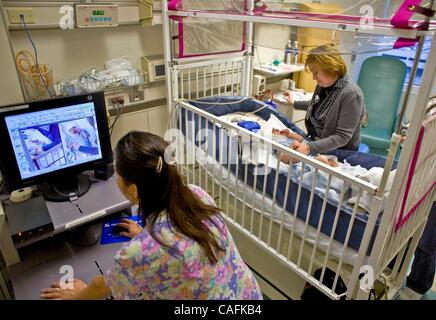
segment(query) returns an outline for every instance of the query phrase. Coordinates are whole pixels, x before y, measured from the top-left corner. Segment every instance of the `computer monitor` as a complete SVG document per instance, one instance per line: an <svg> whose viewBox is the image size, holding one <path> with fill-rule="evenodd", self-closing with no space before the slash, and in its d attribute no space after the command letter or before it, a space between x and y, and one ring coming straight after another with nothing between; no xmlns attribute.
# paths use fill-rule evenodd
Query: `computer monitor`
<svg viewBox="0 0 436 320"><path fill-rule="evenodd" d="M45 199L55 201L64 201L76 196L81 196L89 190L91 184L87 176L79 174L86 170L92 170L106 165L113 160L109 135L104 96L102 92L83 95L59 98L7 106L0 108L0 144L1 150L0 159L1 169L11 189L17 189L24 186L42 184Z"/></svg>

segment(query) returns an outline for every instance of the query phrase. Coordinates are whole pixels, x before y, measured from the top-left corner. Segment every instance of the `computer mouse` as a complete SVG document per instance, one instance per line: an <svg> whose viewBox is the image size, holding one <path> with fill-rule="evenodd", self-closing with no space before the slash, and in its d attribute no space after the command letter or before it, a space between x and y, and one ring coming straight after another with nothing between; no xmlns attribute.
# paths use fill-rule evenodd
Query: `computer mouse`
<svg viewBox="0 0 436 320"><path fill-rule="evenodd" d="M122 226L116 225L114 227L113 225L110 231L110 234L114 235L118 235L122 232L128 232L128 229Z"/></svg>

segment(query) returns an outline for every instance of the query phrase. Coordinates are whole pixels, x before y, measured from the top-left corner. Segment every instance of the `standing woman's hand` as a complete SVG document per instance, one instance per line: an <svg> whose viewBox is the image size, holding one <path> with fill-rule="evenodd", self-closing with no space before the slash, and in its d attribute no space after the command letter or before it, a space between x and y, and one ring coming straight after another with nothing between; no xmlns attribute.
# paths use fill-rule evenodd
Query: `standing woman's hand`
<svg viewBox="0 0 436 320"><path fill-rule="evenodd" d="M283 94L287 102L288 102L292 107L294 103L294 99L290 90L286 90Z"/></svg>
<svg viewBox="0 0 436 320"><path fill-rule="evenodd" d="M296 133L289 131L289 129L285 129L280 131L280 134L284 135L289 138L292 139L299 141L297 142L302 142L304 140L303 136L300 135Z"/></svg>
<svg viewBox="0 0 436 320"><path fill-rule="evenodd" d="M305 155L309 155L310 154L310 150L309 146L305 143L301 143L297 141L294 141L294 142L291 146L292 149Z"/></svg>

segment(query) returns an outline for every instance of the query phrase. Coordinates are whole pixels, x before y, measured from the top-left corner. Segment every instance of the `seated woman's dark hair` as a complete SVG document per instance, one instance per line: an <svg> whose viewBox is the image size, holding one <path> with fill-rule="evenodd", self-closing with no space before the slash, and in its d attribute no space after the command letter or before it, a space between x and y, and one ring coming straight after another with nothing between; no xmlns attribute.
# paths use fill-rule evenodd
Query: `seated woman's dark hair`
<svg viewBox="0 0 436 320"><path fill-rule="evenodd" d="M210 263L217 263L217 253L226 249L220 247L214 234L203 222L209 220L215 224L211 218L221 212L219 208L205 204L191 191L179 174L175 165L168 164L165 160L165 151L168 145L161 137L147 132L132 131L120 139L115 148L115 165L116 171L123 179L126 184L135 184L138 190L139 210L145 222L147 220L147 228L154 239L162 245L167 246L154 232L153 227L161 212L165 211L168 216L172 226L179 232L196 241L204 251Z"/></svg>

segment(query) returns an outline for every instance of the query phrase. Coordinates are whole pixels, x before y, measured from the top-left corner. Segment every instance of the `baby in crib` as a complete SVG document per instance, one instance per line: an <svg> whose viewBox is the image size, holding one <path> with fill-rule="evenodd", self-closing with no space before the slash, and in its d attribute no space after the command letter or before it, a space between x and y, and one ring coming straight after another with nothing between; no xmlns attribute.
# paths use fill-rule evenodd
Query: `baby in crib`
<svg viewBox="0 0 436 320"><path fill-rule="evenodd" d="M345 161L341 164L335 156L320 154L313 158L332 167L337 168L342 172L358 178L364 181L369 182L376 186L380 185L384 170L382 167L373 167L367 170L359 165L354 166ZM286 129L282 130L273 129L273 135L287 137L286 143L282 143L297 152L301 142L299 141L301 136ZM359 206L369 212L370 211L373 198L363 191L363 194L359 201ZM317 187L323 188L327 188L328 175L319 170L317 177ZM288 154L282 153L278 159L285 164L291 164L293 165L299 163L299 160L293 158ZM387 197L391 190L396 171L395 169L390 172L385 189L385 196ZM331 181L331 188L340 192L343 185L343 180L333 177ZM311 184L313 171L310 168L303 177L303 181L310 185ZM353 192L352 197L348 201L351 205L357 201L357 196L356 192ZM380 213L384 208L384 200L380 207ZM305 164L304 167L312 167ZM281 143L285 140L282 140L278 143Z"/></svg>
<svg viewBox="0 0 436 320"><path fill-rule="evenodd" d="M337 161L337 158L333 156L330 156L319 154L313 158L328 165L332 167L340 167L341 163ZM299 162L299 160L293 158L288 154L281 154L280 159L280 161L286 164L289 164L290 162L294 164ZM289 147L294 150L297 150L301 142L295 141Z"/></svg>
<svg viewBox="0 0 436 320"><path fill-rule="evenodd" d="M284 140L278 142L294 150L298 150L304 138L300 135L291 131L288 129L281 130L277 129L273 129L272 132L273 136L282 136L288 139ZM338 167L342 165L342 164L336 160L338 159L334 156L330 156L319 154L313 158L332 167ZM296 163L300 162L296 159L294 159L288 154L282 154L280 157L280 161L286 164L292 163Z"/></svg>
<svg viewBox="0 0 436 320"><path fill-rule="evenodd" d="M279 143L290 148L294 150L298 150L304 138L300 135L289 130L290 129L278 130L280 129L272 129L273 139ZM313 158L317 160L327 164L333 167L337 167L338 163L329 157L323 155L319 155ZM281 154L279 160L286 164L292 163L294 164L299 162L299 160L293 158L288 154Z"/></svg>
<svg viewBox="0 0 436 320"><path fill-rule="evenodd" d="M294 141L302 142L304 140L303 136L300 135L288 129L279 130L274 128L273 130L272 128L273 139L279 137L285 137L287 141L283 141L283 139L278 139L281 144L287 145L287 143L290 147L290 144Z"/></svg>

